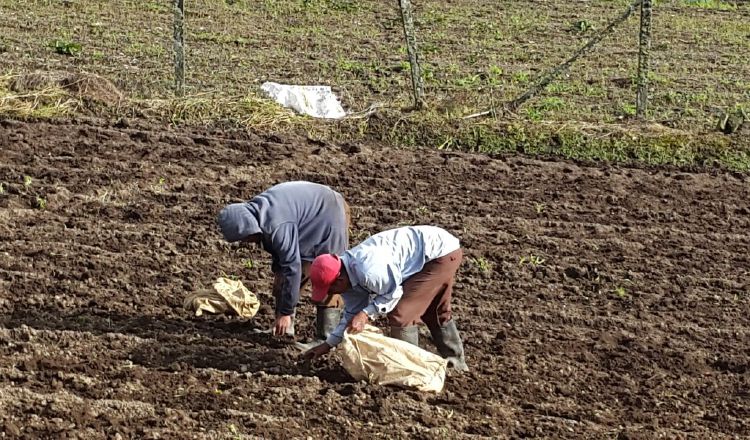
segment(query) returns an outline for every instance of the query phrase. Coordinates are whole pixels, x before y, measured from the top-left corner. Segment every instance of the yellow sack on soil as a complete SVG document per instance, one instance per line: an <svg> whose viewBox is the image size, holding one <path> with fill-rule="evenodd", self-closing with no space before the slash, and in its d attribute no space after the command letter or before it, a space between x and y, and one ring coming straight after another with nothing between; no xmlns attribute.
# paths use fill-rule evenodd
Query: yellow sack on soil
<svg viewBox="0 0 750 440"><path fill-rule="evenodd" d="M422 391L440 392L443 388L446 374L447 361L439 356L406 342L385 336L379 329L368 325L362 332L355 334L346 333L339 349L345 370L356 380L367 380L370 384L391 385Z"/></svg>
<svg viewBox="0 0 750 440"><path fill-rule="evenodd" d="M215 314L224 314L231 309L238 315L245 318L250 318L256 315L260 307L260 303L256 296L245 287L241 281L220 277L213 285L214 290L205 290L189 294L184 300L183 305L185 309L195 311L196 316L201 316L204 312Z"/></svg>

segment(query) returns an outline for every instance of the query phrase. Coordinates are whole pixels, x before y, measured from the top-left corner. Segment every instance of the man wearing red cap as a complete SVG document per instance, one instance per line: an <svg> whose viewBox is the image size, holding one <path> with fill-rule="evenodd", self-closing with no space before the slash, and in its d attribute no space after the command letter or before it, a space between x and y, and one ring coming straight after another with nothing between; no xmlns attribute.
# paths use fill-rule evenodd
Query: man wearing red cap
<svg viewBox="0 0 750 440"><path fill-rule="evenodd" d="M424 322L429 329L438 351L457 370L467 371L462 342L451 314L451 301L454 278L462 258L459 240L441 228L430 226L414 226L389 230L372 236L340 257L330 254L319 255L313 262L310 269L310 278L313 289L313 302L324 302L333 295L342 295L345 305L344 315L336 328L323 343L305 352L304 357L313 358L324 355L343 340L344 331L359 332L368 321L380 315L387 315L392 337L418 345L418 322Z"/></svg>

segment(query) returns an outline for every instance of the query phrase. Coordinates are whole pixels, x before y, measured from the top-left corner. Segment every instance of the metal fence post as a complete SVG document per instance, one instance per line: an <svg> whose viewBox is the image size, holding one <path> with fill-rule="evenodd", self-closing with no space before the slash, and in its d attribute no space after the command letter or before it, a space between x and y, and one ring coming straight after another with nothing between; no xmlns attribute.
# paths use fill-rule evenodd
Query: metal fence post
<svg viewBox="0 0 750 440"><path fill-rule="evenodd" d="M183 96L184 92L185 77L184 28L184 0L174 0L174 61L175 83L175 92L177 96Z"/></svg>
<svg viewBox="0 0 750 440"><path fill-rule="evenodd" d="M648 79L651 45L651 34L652 0L643 0L641 4L640 30L639 39L638 67L637 78L636 113L638 118L645 118L648 104L648 89L649 77Z"/></svg>
<svg viewBox="0 0 750 440"><path fill-rule="evenodd" d="M412 84L414 99L414 107L418 109L422 108L424 104L424 99L423 82L417 49L416 34L412 12L412 9L410 0L399 0L399 4L402 17L403 24L408 55L411 71Z"/></svg>

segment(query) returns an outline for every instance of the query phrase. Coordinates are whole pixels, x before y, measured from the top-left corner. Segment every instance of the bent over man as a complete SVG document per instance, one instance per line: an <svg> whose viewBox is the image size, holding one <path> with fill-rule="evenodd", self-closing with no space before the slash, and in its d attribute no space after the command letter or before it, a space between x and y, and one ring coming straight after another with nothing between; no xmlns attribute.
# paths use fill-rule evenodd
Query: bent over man
<svg viewBox="0 0 750 440"><path fill-rule="evenodd" d="M259 243L272 257L272 270L274 274L273 293L275 300L276 317L274 328L274 335L294 335L294 319L295 308L299 300L301 287L307 282L310 265L316 256L329 253L343 253L348 247L349 207L340 194L325 185L299 181L279 184L254 197L247 202L231 204L222 209L218 216L218 223L224 237L229 242ZM340 319L341 298L335 295L317 304L316 334L319 339L326 339Z"/></svg>
<svg viewBox="0 0 750 440"><path fill-rule="evenodd" d="M344 317L325 342L307 351L303 356L313 358L326 354L334 346L340 343L347 328L351 332L361 331L366 323L379 315L387 315L392 337L418 345L418 324L421 320L429 329L439 353L457 370L467 370L462 342L451 312L451 301L455 275L462 259L462 252L458 238L435 226L416 226L393 229L372 236L340 257L329 254L319 256L314 260L310 270L313 301L324 303L337 295L342 295L345 305Z"/></svg>

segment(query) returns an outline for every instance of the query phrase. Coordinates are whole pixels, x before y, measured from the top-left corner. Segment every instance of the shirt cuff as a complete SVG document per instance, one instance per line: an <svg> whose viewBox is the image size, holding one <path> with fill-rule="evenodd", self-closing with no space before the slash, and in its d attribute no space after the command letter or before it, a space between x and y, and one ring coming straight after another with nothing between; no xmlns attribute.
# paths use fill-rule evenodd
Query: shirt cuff
<svg viewBox="0 0 750 440"><path fill-rule="evenodd" d="M331 334L327 337L326 342L329 346L334 347L340 344L343 339L342 337Z"/></svg>
<svg viewBox="0 0 750 440"><path fill-rule="evenodd" d="M377 308L375 304L371 304L366 307L362 310L368 315L368 317L372 318L377 317L379 313L378 314Z"/></svg>
<svg viewBox="0 0 750 440"><path fill-rule="evenodd" d="M275 311L278 316L294 316L295 314L295 307L279 306Z"/></svg>

